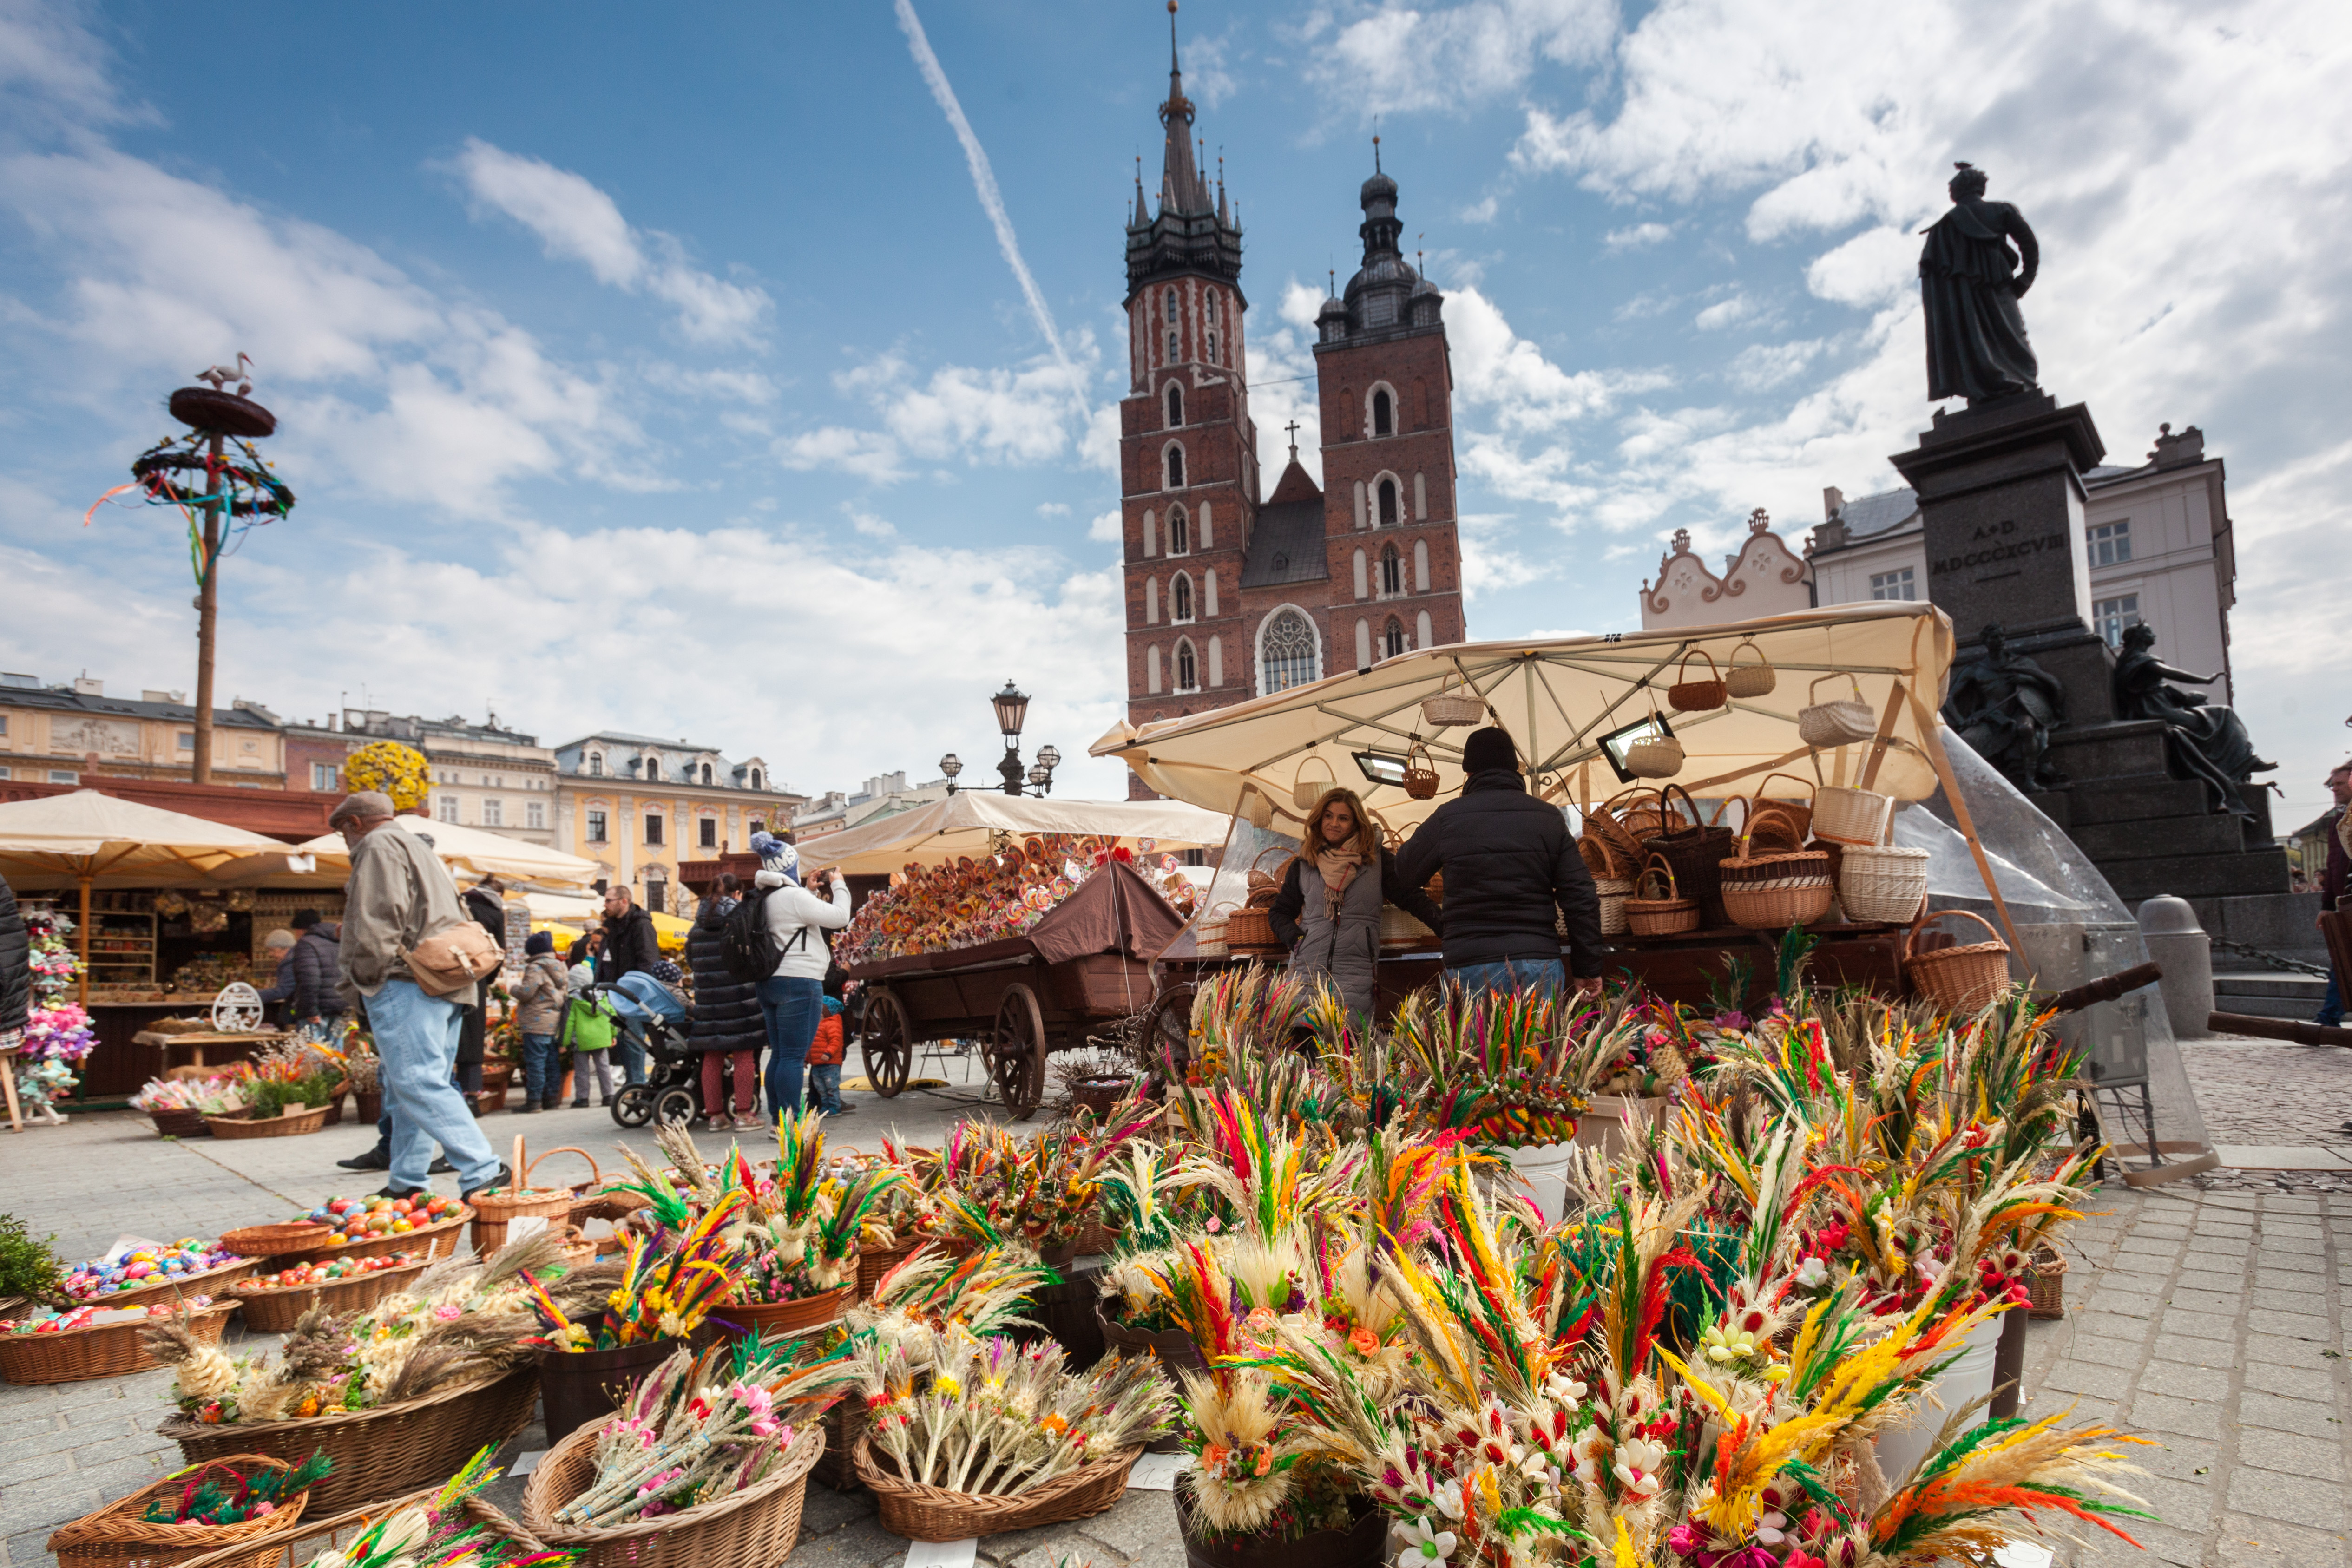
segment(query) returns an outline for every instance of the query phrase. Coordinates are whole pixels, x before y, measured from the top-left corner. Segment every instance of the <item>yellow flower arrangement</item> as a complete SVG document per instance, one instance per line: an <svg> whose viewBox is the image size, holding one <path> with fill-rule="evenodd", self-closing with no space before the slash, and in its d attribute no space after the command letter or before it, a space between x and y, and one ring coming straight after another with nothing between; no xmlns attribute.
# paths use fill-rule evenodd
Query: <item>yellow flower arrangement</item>
<svg viewBox="0 0 2352 1568"><path fill-rule="evenodd" d="M430 780L425 758L420 751L398 742L384 740L369 743L348 756L342 770L345 785L350 791L378 790L391 797L396 810L406 811L421 806L427 800Z"/></svg>

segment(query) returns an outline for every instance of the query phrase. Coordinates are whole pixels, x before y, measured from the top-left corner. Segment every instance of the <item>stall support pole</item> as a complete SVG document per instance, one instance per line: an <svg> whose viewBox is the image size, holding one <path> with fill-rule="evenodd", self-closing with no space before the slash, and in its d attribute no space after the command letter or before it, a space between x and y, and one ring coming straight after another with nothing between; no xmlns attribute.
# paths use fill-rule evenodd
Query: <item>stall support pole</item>
<svg viewBox="0 0 2352 1568"><path fill-rule="evenodd" d="M1940 720L1927 712L1915 693L1910 699L1928 757L1951 802L1955 817L1996 911L2011 952L2022 960L2024 951L1988 859L1979 839L1970 812L1940 739Z"/></svg>
<svg viewBox="0 0 2352 1568"><path fill-rule="evenodd" d="M79 958L79 1004L87 1011L89 1000L89 938L91 876L85 874L79 878L79 895L77 942Z"/></svg>

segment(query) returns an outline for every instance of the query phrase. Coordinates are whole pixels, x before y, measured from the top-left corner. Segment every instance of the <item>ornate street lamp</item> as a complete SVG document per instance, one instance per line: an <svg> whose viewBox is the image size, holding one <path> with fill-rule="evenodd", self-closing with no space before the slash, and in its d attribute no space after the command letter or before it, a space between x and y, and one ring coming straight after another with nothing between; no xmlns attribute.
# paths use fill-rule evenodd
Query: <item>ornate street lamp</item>
<svg viewBox="0 0 2352 1568"><path fill-rule="evenodd" d="M1008 680L1004 688L991 699L1007 749L1016 748L1030 698L1017 690L1012 681Z"/></svg>
<svg viewBox="0 0 2352 1568"><path fill-rule="evenodd" d="M956 779L962 769L962 764L956 753L950 752L942 757L939 765L943 776L947 780L948 792L951 797L957 790Z"/></svg>
<svg viewBox="0 0 2352 1568"><path fill-rule="evenodd" d="M1020 736L1031 698L1008 680L1003 689L991 699L1006 748L998 765L1003 793L1017 797L1032 792L1030 786L1040 795L1050 792L1052 772L1061 759L1057 749L1049 746L1040 749L1036 765L1024 770L1018 750Z"/></svg>

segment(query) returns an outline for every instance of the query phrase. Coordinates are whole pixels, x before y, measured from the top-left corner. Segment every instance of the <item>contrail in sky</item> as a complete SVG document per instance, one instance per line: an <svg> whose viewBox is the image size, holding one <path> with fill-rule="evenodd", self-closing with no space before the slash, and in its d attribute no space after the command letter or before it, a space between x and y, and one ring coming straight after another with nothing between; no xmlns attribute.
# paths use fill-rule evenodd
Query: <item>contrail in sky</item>
<svg viewBox="0 0 2352 1568"><path fill-rule="evenodd" d="M1020 251L1018 241L986 153L955 95L909 0L896 0L896 14L916 63L935 100L943 110L966 155L979 200L993 226L1000 248L1020 286L1034 318L1058 362L1066 367L1070 364L1049 309Z"/></svg>

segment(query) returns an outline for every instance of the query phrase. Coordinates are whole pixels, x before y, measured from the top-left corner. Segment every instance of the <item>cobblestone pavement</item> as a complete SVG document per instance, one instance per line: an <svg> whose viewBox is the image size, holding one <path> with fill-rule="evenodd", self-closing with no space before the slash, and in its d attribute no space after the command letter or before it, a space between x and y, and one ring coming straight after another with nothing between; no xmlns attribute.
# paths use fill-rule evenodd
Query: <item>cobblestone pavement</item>
<svg viewBox="0 0 2352 1568"><path fill-rule="evenodd" d="M2212 1144L2224 1147L2298 1148L2335 1151L2352 1164L2352 1138L2341 1125L2352 1113L2352 1051L2238 1037L2221 1037L2184 1042L2179 1049ZM2226 1169L2192 1178L2193 1186L2203 1191L2273 1192L2352 1197L2352 1171Z"/></svg>

